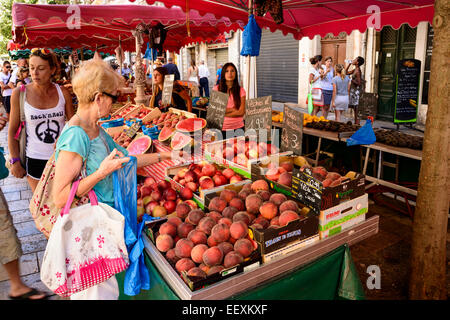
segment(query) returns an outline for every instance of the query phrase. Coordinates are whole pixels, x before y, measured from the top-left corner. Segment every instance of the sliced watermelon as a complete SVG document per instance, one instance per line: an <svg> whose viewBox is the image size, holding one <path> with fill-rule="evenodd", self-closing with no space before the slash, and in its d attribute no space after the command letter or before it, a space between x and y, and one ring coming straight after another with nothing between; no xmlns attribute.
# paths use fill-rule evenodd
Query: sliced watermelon
<svg viewBox="0 0 450 320"><path fill-rule="evenodd" d="M206 119L200 118L189 118L178 122L176 126L176 130L181 132L190 133L200 130L204 129L206 127L207 123Z"/></svg>
<svg viewBox="0 0 450 320"><path fill-rule="evenodd" d="M130 155L137 155L146 153L150 147L152 143L152 142L151 138L145 135L136 138L131 142L127 148L128 151Z"/></svg>
<svg viewBox="0 0 450 320"><path fill-rule="evenodd" d="M193 144L193 139L189 136L180 132L174 132L176 133L172 136L171 143L171 148L174 150L181 150L187 146L192 146Z"/></svg>
<svg viewBox="0 0 450 320"><path fill-rule="evenodd" d="M161 142L165 142L169 140L173 135L175 131L175 129L171 127L166 126L164 127L163 127L159 134L158 139Z"/></svg>

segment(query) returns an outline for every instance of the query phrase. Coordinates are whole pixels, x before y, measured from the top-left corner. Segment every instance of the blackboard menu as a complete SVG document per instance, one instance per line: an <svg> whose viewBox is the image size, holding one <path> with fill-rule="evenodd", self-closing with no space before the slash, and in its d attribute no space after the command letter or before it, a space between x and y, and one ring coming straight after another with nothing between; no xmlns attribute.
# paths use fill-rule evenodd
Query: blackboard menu
<svg viewBox="0 0 450 320"><path fill-rule="evenodd" d="M417 109L419 94L419 85L421 66L421 61L414 59L405 59L399 61L398 65L396 87L396 94L394 119L394 123L416 122L417 118Z"/></svg>
<svg viewBox="0 0 450 320"><path fill-rule="evenodd" d="M213 128L215 129L222 130L225 115L228 102L228 94L213 90L210 97L209 102L207 109L207 113L206 118L209 128Z"/></svg>
<svg viewBox="0 0 450 320"><path fill-rule="evenodd" d="M292 183L292 193L293 197L299 200L303 204L310 208L315 214L319 215L320 213L322 198L322 191L323 187L322 182L313 178L311 169L306 167L302 171L297 167L293 168Z"/></svg>
<svg viewBox="0 0 450 320"><path fill-rule="evenodd" d="M281 140L281 145L280 147L281 151L291 151L295 154L300 155L302 154L302 145L303 123L303 113L292 108L287 105L284 105L283 126Z"/></svg>
<svg viewBox="0 0 450 320"><path fill-rule="evenodd" d="M269 131L271 130L272 122L272 96L263 97L252 99L247 100L245 115L245 130L253 129L259 131L257 130L265 129Z"/></svg>
<svg viewBox="0 0 450 320"><path fill-rule="evenodd" d="M173 89L174 75L172 74L168 75L166 75L164 79L163 92L162 91L161 103L163 106L167 106L171 104L172 102L172 95Z"/></svg>

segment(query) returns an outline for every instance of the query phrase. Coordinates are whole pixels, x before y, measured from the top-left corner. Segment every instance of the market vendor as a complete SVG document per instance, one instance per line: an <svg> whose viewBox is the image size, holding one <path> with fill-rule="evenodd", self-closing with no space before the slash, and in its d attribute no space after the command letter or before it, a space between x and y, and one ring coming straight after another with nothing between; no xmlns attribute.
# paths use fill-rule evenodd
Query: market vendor
<svg viewBox="0 0 450 320"><path fill-rule="evenodd" d="M222 68L221 76L219 82L219 84L214 87L214 90L229 94L228 102L222 129L224 138L231 134L226 131L234 131L238 129L244 130L244 121L246 97L246 91L239 84L237 73L237 69L233 63L226 63Z"/></svg>
<svg viewBox="0 0 450 320"><path fill-rule="evenodd" d="M127 150L116 144L110 136L96 123L101 118L109 115L112 105L117 99L118 89L123 86L123 77L116 73L105 61L93 59L83 63L79 70L74 77L72 83L74 92L78 99L78 108L76 114L65 126L56 144L55 155L56 162L54 182L52 194L55 205L61 208L65 205L69 195L72 183L79 178L84 164L86 169L86 176L81 179L76 196L81 197L93 189L99 201L113 207L115 200L112 173L121 168L123 164L129 161ZM119 287L114 276L108 280L81 292L72 295L70 299L93 299L97 300L112 299L117 299L119 295ZM136 155L138 168L149 165L171 158L171 152Z"/></svg>
<svg viewBox="0 0 450 320"><path fill-rule="evenodd" d="M153 75L152 80L153 80L154 90L150 100L150 107L157 107L161 109L167 108L167 106L162 106L162 95L164 84L164 77L168 74L168 70L164 67L158 67L153 71ZM181 110L185 110L192 113L192 102L188 94L184 88L175 81L172 94L172 101L171 105L176 108Z"/></svg>

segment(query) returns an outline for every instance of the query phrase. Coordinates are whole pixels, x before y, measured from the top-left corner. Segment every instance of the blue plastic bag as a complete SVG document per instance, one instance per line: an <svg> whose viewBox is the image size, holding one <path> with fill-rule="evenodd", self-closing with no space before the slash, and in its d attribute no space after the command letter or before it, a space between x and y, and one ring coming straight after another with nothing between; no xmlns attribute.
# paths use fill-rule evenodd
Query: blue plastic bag
<svg viewBox="0 0 450 320"><path fill-rule="evenodd" d="M249 16L248 24L245 27L243 33L242 49L240 55L245 56L259 56L260 47L262 32L261 28L258 25L255 19L253 14Z"/></svg>
<svg viewBox="0 0 450 320"><path fill-rule="evenodd" d="M367 119L365 124L359 129L348 139L347 140L347 146L360 145L367 145L372 144L376 142L376 137L373 130L372 125L371 119Z"/></svg>
<svg viewBox="0 0 450 320"><path fill-rule="evenodd" d="M122 213L125 219L124 237L128 252L130 264L125 274L124 285L124 294L132 296L139 294L141 290L150 290L150 276L144 260L144 244L141 236L145 221L154 218L149 216L138 225L137 220L137 161L136 157L130 156L130 161L122 168L113 173L113 180L115 199L115 209Z"/></svg>

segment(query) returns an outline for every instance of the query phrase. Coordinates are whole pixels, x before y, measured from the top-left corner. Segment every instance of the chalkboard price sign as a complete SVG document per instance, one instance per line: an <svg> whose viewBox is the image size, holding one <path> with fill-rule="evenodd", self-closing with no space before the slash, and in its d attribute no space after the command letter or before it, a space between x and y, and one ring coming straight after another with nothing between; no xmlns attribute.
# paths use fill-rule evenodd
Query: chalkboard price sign
<svg viewBox="0 0 450 320"><path fill-rule="evenodd" d="M228 94L213 90L211 94L208 107L207 108L207 113L206 118L209 128L214 128L220 130L222 130L225 115L228 101Z"/></svg>
<svg viewBox="0 0 450 320"><path fill-rule="evenodd" d="M172 102L172 96L174 79L174 75L172 74L168 75L166 75L164 79L164 83L162 95L161 99L161 103L163 106L167 106L171 104Z"/></svg>
<svg viewBox="0 0 450 320"><path fill-rule="evenodd" d="M315 179L312 175L312 170L309 168L303 168L303 172L297 167L293 168L292 183L292 193L295 198L308 207L316 214L319 215L321 207L322 195L323 186L321 181Z"/></svg>
<svg viewBox="0 0 450 320"><path fill-rule="evenodd" d="M126 129L125 133L128 137L133 138L139 130L141 127L141 123L137 122L135 122L127 129Z"/></svg>
<svg viewBox="0 0 450 320"><path fill-rule="evenodd" d="M247 100L245 115L245 129L246 131L250 129L258 130L265 129L269 131L271 130L272 122L272 96L263 97L252 99Z"/></svg>
<svg viewBox="0 0 450 320"><path fill-rule="evenodd" d="M405 59L399 61L397 74L396 89L395 111L394 116L394 123L398 123L417 122L417 108L419 96L419 85L421 65L421 61L414 59Z"/></svg>
<svg viewBox="0 0 450 320"><path fill-rule="evenodd" d="M280 149L283 151L291 151L295 154L300 155L302 154L302 145L303 123L303 113L292 108L287 105L284 105L284 111L283 126L281 140L281 144Z"/></svg>

